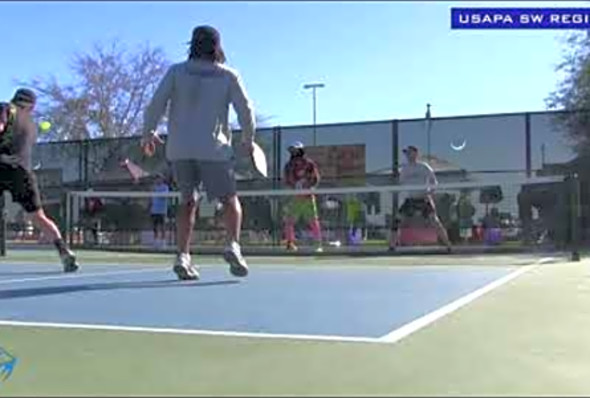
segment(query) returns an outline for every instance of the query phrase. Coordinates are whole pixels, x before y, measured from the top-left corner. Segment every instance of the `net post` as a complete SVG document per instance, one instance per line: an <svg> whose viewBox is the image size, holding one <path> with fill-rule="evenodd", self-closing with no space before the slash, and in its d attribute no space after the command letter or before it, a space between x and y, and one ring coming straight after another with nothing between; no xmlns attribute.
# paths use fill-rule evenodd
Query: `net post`
<svg viewBox="0 0 590 398"><path fill-rule="evenodd" d="M69 246L72 247L73 245L73 234L71 220L71 197L70 192L66 192L66 232L67 236L66 240Z"/></svg>
<svg viewBox="0 0 590 398"><path fill-rule="evenodd" d="M171 214L173 218L173 222L170 225L170 245L176 247L177 245L178 239L177 230L176 226L178 221L178 211L181 205L179 197L174 197L173 199L172 197L173 207L174 211Z"/></svg>
<svg viewBox="0 0 590 398"><path fill-rule="evenodd" d="M5 258L6 254L6 244L7 236L6 215L6 209L5 194L0 192L0 256Z"/></svg>
<svg viewBox="0 0 590 398"><path fill-rule="evenodd" d="M280 126L276 126L273 130L273 141L275 145L274 150L274 173L272 183L273 190L280 189L282 173L281 166L281 154L282 132ZM271 213L271 238L274 247L279 247L281 242L281 219L280 221L281 213L281 204L278 197L270 197Z"/></svg>
<svg viewBox="0 0 590 398"><path fill-rule="evenodd" d="M580 181L577 173L573 173L567 176L570 196L570 217L571 249L571 261L576 262L581 261L580 250L580 226L581 214Z"/></svg>

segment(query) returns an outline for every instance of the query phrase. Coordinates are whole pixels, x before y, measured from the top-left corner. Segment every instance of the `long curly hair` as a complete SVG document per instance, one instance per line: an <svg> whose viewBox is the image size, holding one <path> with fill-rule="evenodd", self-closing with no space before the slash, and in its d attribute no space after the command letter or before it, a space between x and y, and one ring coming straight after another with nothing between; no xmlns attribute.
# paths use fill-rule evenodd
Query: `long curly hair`
<svg viewBox="0 0 590 398"><path fill-rule="evenodd" d="M192 37L189 46L188 56L189 60L196 59L204 59L212 62L221 63L226 63L226 57L221 45L221 40L219 32L211 26L204 25L197 27L193 30Z"/></svg>

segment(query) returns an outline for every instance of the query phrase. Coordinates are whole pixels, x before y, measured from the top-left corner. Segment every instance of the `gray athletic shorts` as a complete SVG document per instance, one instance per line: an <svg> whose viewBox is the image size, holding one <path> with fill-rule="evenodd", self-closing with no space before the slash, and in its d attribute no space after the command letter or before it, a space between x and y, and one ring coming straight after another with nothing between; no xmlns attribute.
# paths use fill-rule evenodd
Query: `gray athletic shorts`
<svg viewBox="0 0 590 398"><path fill-rule="evenodd" d="M180 160L172 162L172 168L177 185L184 201L191 199L198 200L200 192L201 183L207 195L208 200L222 200L227 197L232 196L236 194L236 184L233 161L212 161L190 160Z"/></svg>

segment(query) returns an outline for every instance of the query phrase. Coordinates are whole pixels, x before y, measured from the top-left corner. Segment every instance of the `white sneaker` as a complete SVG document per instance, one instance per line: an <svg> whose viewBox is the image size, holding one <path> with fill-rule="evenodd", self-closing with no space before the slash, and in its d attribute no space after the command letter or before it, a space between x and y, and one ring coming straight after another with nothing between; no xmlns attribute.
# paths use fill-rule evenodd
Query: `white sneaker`
<svg viewBox="0 0 590 398"><path fill-rule="evenodd" d="M230 271L233 276L240 277L244 277L248 275L249 269L246 262L241 253L241 249L239 244L234 241L227 246L224 250L223 256L225 260L230 266Z"/></svg>
<svg viewBox="0 0 590 398"><path fill-rule="evenodd" d="M191 258L189 254L186 253L182 253L177 255L173 268L173 270L177 276L181 280L198 280L200 276L197 268L191 264Z"/></svg>

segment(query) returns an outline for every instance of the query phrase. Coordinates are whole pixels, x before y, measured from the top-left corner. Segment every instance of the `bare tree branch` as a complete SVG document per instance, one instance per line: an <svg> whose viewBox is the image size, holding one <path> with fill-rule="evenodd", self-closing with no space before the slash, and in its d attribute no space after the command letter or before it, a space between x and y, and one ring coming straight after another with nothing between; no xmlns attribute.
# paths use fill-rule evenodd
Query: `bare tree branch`
<svg viewBox="0 0 590 398"><path fill-rule="evenodd" d="M565 40L563 58L562 62L557 66L556 71L564 76L555 91L550 94L546 100L546 104L550 109L563 111L556 115L555 122L566 130L574 150L579 154L590 154L590 36L588 32L570 34Z"/></svg>
<svg viewBox="0 0 590 398"><path fill-rule="evenodd" d="M87 51L74 54L69 63L70 75L70 83L60 82L54 75L18 83L35 89L39 93L38 115L52 123L52 130L49 134L39 137L44 141L81 140L95 138L113 138L133 136L140 133L143 111L168 67L169 63L161 49L146 44L136 50L128 50L117 39L107 43L96 43ZM121 150L116 142L96 147L89 161L90 172L97 173Z"/></svg>
<svg viewBox="0 0 590 398"><path fill-rule="evenodd" d="M161 49L151 47L148 43L135 51L126 49L117 39L107 44L96 43L89 51L75 54L70 61L70 67L73 83L60 83L55 76L34 79L29 82L20 83L31 87L38 91L40 99L38 113L50 121L54 127L54 131L43 139L50 140L63 140L97 138L111 138L136 135L140 132L143 110L169 65Z"/></svg>

